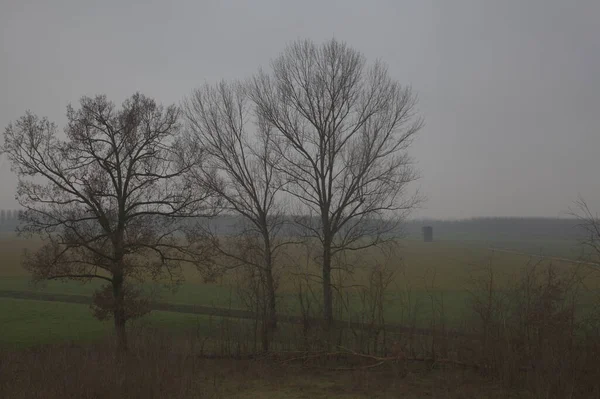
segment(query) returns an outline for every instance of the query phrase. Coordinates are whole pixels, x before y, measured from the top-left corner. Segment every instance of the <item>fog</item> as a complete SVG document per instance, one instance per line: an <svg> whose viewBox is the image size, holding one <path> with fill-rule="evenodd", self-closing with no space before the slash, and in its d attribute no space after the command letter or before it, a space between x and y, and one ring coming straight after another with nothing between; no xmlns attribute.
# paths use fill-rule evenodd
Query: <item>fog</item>
<svg viewBox="0 0 600 399"><path fill-rule="evenodd" d="M415 186L429 199L414 216L433 218L462 218L476 216L563 216L581 194L593 208L600 209L600 124L598 116L600 109L600 2L592 0L569 2L554 0L505 1L485 0L337 1L127 1L108 0L100 2L76 0L35 1L3 0L0 6L0 23L2 46L0 69L0 124L3 128L29 109L63 126L66 106L83 96L104 93L117 103L139 90L163 103L177 103L203 82L247 77L274 58L291 41L305 37L319 42L335 37L363 52L369 60L381 59L388 64L391 75L404 84L410 84L420 97L419 110L427 123L411 151L423 176ZM14 197L16 181L5 158L0 159L0 208L17 207Z"/></svg>

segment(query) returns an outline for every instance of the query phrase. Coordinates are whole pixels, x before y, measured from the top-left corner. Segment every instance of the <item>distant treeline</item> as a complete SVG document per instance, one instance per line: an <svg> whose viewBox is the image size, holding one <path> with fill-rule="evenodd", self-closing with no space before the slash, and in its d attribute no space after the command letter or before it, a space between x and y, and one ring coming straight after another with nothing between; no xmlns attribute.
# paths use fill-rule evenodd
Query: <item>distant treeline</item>
<svg viewBox="0 0 600 399"><path fill-rule="evenodd" d="M411 238L421 238L423 234L422 229L425 225L433 227L434 239L514 240L535 239L573 239L580 238L582 231L579 220L572 218L508 217L478 217L469 219L451 220L429 219L409 219L401 223L396 231L389 234L399 234ZM240 231L240 226L243 221L240 217L225 215L209 222L219 234L234 234ZM287 220L286 226L282 228L282 234L298 235L299 233L294 225L292 215ZM314 217L314 223L318 225L318 219ZM378 223L374 220L367 223Z"/></svg>
<svg viewBox="0 0 600 399"><path fill-rule="evenodd" d="M17 227L19 219L19 215L23 211L14 209L0 209L0 231L13 231Z"/></svg>
<svg viewBox="0 0 600 399"><path fill-rule="evenodd" d="M580 238L582 231L579 227L579 221L575 219L559 218L543 218L487 217L456 220L414 219L405 221L398 232L409 238L422 239L422 226L433 226L434 240L483 240L487 241L502 240L518 241L523 240L537 240L560 239L571 240ZM243 220L239 216L223 215L212 219L208 222L215 233L226 235L240 233L242 229L241 224ZM19 224L18 218L20 210L0 210L0 232L13 232ZM298 234L290 218L289 223L282 230L281 234Z"/></svg>
<svg viewBox="0 0 600 399"><path fill-rule="evenodd" d="M484 217L458 220L434 220L430 219L412 220L406 222L404 227L405 231L411 238L422 235L422 226L433 226L434 239L446 239L503 240L531 240L566 239L570 240L580 238L583 231L580 226L580 221L573 218L536 218L524 217L520 218L512 217Z"/></svg>

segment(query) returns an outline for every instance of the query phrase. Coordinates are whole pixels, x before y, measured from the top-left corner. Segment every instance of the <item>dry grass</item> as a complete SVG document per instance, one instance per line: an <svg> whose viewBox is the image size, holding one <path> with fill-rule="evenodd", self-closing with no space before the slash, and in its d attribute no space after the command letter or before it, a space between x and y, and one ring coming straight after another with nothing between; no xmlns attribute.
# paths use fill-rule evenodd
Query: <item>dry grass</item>
<svg viewBox="0 0 600 399"><path fill-rule="evenodd" d="M383 263L388 267L402 272L396 274L394 285L401 287L410 284L413 289L428 289L434 276L438 290L465 290L468 286L470 277L476 268L493 258L494 268L498 271L499 283L509 284L515 276L523 271L523 267L531 257L516 253L492 251L478 243L463 241L440 241L429 243L413 240L405 240L396 245L394 256L386 256L378 249L371 249L357 253L353 253L351 257L339 261L354 271L345 283L350 284L363 283L371 266L378 263ZM24 249L34 250L41 245L39 240L18 238L14 234L0 233L0 277L27 277L30 275L20 266ZM319 270L313 259L308 259L305 248L293 247L281 261L284 267L284 274L281 279L280 293L293 292L296 288L286 274L297 272L299 267L319 274ZM184 267L183 274L186 283L200 286L205 284L202 277L193 267ZM589 277L587 282L590 287L600 288L600 275ZM552 260L555 266L568 269L576 267L572 262ZM221 282L227 284L232 282L234 278L225 277Z"/></svg>
<svg viewBox="0 0 600 399"><path fill-rule="evenodd" d="M371 371L361 370L343 372L317 370L293 364L286 364L273 360L241 360L200 358L187 351L177 351L179 339L154 332L137 332L132 338L134 344L129 354L119 358L114 357L114 347L110 341L86 345L67 344L34 348L24 351L0 353L0 397L13 399L118 398L290 398L419 398L426 397L451 399L524 397L506 390L474 373L463 370L428 370L418 363L402 377L392 368L383 368Z"/></svg>

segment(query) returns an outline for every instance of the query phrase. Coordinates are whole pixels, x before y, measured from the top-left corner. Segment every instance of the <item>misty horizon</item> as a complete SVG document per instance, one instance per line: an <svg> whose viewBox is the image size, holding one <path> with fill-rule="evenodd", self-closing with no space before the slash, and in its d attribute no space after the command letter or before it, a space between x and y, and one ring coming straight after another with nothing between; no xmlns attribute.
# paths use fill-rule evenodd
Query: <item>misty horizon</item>
<svg viewBox="0 0 600 399"><path fill-rule="evenodd" d="M138 90L165 105L179 102L200 84L249 77L260 67L265 67L291 42L302 37L321 43L333 37L364 53L369 63L379 59L386 63L391 76L402 84L410 85L419 98L418 110L426 122L410 151L422 176L411 188L420 190L428 200L411 215L411 219L459 220L477 217L535 217L566 218L580 194L596 210L600 205L600 190L596 171L600 169L600 160L595 153L600 145L597 111L600 107L600 43L597 39L600 29L595 21L600 13L600 2L581 1L569 8L561 2L537 0L525 3L464 0L457 2L352 2L340 7L338 3L303 2L282 7L278 2L262 1L226 7L217 2L155 2L128 8L112 0L90 6L73 0L24 3L12 0L0 4L3 44L3 72L0 76L0 124L2 129L28 111L47 117L63 129L67 104L76 104L83 95L106 94L116 105ZM19 208L14 198L17 180L4 156L0 158L0 208Z"/></svg>

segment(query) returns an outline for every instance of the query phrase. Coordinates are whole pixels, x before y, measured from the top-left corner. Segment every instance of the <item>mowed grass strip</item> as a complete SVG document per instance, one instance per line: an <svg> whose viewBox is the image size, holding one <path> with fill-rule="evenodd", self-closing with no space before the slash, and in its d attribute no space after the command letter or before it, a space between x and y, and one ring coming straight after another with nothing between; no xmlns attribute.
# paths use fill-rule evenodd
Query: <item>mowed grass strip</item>
<svg viewBox="0 0 600 399"><path fill-rule="evenodd" d="M0 346L9 347L24 347L66 341L76 341L80 342L97 340L113 332L113 321L100 321L94 318L88 306L81 304L20 299L0 298ZM213 321L210 317L200 315L162 311L154 311L137 322L156 327L172 329L176 331L195 330L200 334L208 333L208 329Z"/></svg>
<svg viewBox="0 0 600 399"><path fill-rule="evenodd" d="M165 302L176 304L238 308L243 305L235 302L236 298L233 287L225 285L184 283L176 287L171 288L159 283L146 283L143 288L151 294L151 298L157 302ZM30 277L25 275L21 276L0 277L0 291L17 291L27 293L37 293L67 295L91 296L93 292L104 284L99 281L92 281L84 284L74 281L48 281L36 284L32 283Z"/></svg>
<svg viewBox="0 0 600 399"><path fill-rule="evenodd" d="M72 340L77 341L97 339L104 336L111 329L111 324L100 322L93 317L88 306L79 304L3 298L0 302L0 345L14 345L18 347Z"/></svg>

